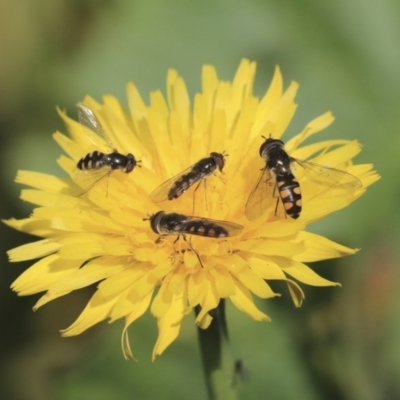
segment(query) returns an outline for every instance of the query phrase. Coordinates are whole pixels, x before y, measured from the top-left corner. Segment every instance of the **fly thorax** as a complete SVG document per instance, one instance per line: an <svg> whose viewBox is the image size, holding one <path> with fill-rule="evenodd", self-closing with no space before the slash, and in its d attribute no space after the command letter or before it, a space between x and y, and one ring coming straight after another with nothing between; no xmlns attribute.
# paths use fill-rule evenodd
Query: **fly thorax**
<svg viewBox="0 0 400 400"><path fill-rule="evenodd" d="M127 161L127 157L123 155L115 152L111 154L110 155L110 164L113 170L114 169L120 169L124 167Z"/></svg>
<svg viewBox="0 0 400 400"><path fill-rule="evenodd" d="M209 175L214 171L216 167L216 163L212 157L208 157L202 159L197 163L194 165L192 171L194 172L198 172L201 174L205 175Z"/></svg>
<svg viewBox="0 0 400 400"><path fill-rule="evenodd" d="M212 159L210 159L208 163L204 165L203 172L207 175L211 175L216 168L217 166L214 160Z"/></svg>
<svg viewBox="0 0 400 400"><path fill-rule="evenodd" d="M275 168L275 173L278 175L286 175L291 174L290 164L289 166L284 164L279 163Z"/></svg>
<svg viewBox="0 0 400 400"><path fill-rule="evenodd" d="M165 223L165 229L170 233L180 232L182 225L182 219L183 221L182 215L175 213L171 213L169 214L165 214L163 220L164 225Z"/></svg>

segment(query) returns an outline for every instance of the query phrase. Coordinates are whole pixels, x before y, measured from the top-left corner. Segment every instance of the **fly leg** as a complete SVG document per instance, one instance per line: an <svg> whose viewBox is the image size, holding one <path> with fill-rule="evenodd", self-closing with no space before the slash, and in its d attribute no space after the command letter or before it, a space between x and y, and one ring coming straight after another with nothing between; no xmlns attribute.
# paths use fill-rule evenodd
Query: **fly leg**
<svg viewBox="0 0 400 400"><path fill-rule="evenodd" d="M203 180L206 188L206 179L201 179L197 185L193 192L193 209L192 213L194 216L195 210L195 194L202 182ZM207 211L207 202L206 189L205 191L206 208Z"/></svg>
<svg viewBox="0 0 400 400"><path fill-rule="evenodd" d="M175 255L176 251L175 249L175 245L174 245L176 241L173 242L173 247L174 251L173 254L168 258L171 258L171 264L173 265L175 263L176 259ZM158 244L159 244L164 241L165 235L161 235L156 239L155 243ZM178 238L176 239L179 239L179 235Z"/></svg>
<svg viewBox="0 0 400 400"><path fill-rule="evenodd" d="M277 189L277 184L274 185L273 193L273 197L276 198L276 202L275 211L274 215L277 216L279 203L280 199L280 197L279 193ZM285 218L286 219L287 217L286 212L284 212Z"/></svg>
<svg viewBox="0 0 400 400"><path fill-rule="evenodd" d="M179 255L184 253L184 250L182 250L180 244L179 240L181 235L178 235L176 239L174 241L172 245L173 245L174 253L174 254L178 254ZM175 245L178 241L178 249L176 249ZM174 263L175 261L175 257L173 257Z"/></svg>
<svg viewBox="0 0 400 400"><path fill-rule="evenodd" d="M202 268L204 268L204 266L203 265L200 257L196 250L194 249L190 242L191 241L188 241L185 235L182 235L182 236L184 240L188 245L191 250L195 253Z"/></svg>

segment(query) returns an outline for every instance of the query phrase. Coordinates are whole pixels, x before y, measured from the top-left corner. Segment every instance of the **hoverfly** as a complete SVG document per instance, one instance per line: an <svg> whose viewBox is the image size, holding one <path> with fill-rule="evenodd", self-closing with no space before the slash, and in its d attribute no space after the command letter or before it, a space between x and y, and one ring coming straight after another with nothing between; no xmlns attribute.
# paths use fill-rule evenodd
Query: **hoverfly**
<svg viewBox="0 0 400 400"><path fill-rule="evenodd" d="M300 185L298 181L292 172L293 164L298 164L310 173L308 176L319 183L331 186L338 185L342 188L347 189L355 189L361 186L361 181L356 177L344 171L314 163L299 160L289 156L284 147L284 142L278 139L270 138L265 138L264 142L260 147L259 154L265 161L265 165L255 186L250 194L246 204L245 212L248 219L253 220L261 216L266 210L270 204L270 197L277 198L275 213L276 215L279 199L282 202L286 215L294 219L299 218L302 208L302 197Z"/></svg>
<svg viewBox="0 0 400 400"><path fill-rule="evenodd" d="M153 231L161 236L174 235L183 235L187 234L215 238L234 236L240 234L243 228L241 225L231 222L191 216L175 213L165 213L164 211L160 211L149 217L151 227Z"/></svg>
<svg viewBox="0 0 400 400"><path fill-rule="evenodd" d="M78 104L78 116L80 123L93 131L105 141L111 152L109 153L104 153L96 150L86 154L77 162L77 167L80 172L76 177L79 185L83 188L78 195L81 195L91 189L95 184L115 170L119 170L125 173L130 173L141 162L136 160L132 153L125 155L119 153L104 130L100 122L93 111L89 108L82 104ZM87 173L86 177L81 173Z"/></svg>
<svg viewBox="0 0 400 400"><path fill-rule="evenodd" d="M148 217L151 228L155 233L160 235L156 242L158 242L165 236L174 235L178 235L178 236L174 243L178 240L181 235L186 242L187 242L190 248L196 255L201 266L203 266L199 255L193 248L191 244L186 238L186 234L194 235L212 238L218 238L234 236L240 234L244 226L231 222L185 215L176 213L165 213L164 211L160 211Z"/></svg>
<svg viewBox="0 0 400 400"><path fill-rule="evenodd" d="M162 202L166 200L171 200L176 199L184 193L193 185L197 182L199 182L195 190L196 191L202 180L214 173L217 169L222 172L225 164L225 158L226 154L223 153L211 152L210 157L203 158L177 175L158 186L150 195L151 199L156 203Z"/></svg>

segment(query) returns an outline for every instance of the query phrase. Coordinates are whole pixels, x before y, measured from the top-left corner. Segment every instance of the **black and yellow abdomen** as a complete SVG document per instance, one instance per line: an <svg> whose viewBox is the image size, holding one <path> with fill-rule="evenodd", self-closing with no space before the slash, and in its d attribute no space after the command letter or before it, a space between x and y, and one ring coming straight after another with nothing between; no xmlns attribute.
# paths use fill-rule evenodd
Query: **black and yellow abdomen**
<svg viewBox="0 0 400 400"><path fill-rule="evenodd" d="M297 219L300 215L302 208L302 198L300 186L297 180L293 174L290 173L282 175L276 175L276 180L278 192L285 210L286 214L293 219Z"/></svg>

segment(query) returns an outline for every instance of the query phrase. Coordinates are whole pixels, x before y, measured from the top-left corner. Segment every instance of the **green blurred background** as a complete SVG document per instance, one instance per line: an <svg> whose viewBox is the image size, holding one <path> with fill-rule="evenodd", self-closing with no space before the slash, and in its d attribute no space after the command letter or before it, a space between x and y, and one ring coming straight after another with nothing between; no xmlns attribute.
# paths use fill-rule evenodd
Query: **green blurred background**
<svg viewBox="0 0 400 400"><path fill-rule="evenodd" d="M0 7L0 107L2 218L26 217L32 208L18 200L20 188L13 181L16 170L25 169L61 174L55 160L61 152L50 136L55 130L65 130L55 110L57 104L74 116L76 103L88 93L100 101L103 94L114 94L126 105L125 85L134 80L146 101L151 90L165 89L166 70L173 67L184 77L192 95L200 89L200 75L202 64L214 64L221 78L230 80L243 56L257 62L256 94L263 95L277 63L281 68L287 85L292 80L300 81L299 110L284 139L292 136L311 119L328 110L334 113L338 120L320 137L358 139L365 147L357 162L372 162L383 178L352 206L310 228L348 246L363 248L356 256L312 266L323 276L343 283L341 288L321 288L305 287L306 301L301 309L295 309L284 286L273 286L285 296L258 304L274 319L271 324L254 322L230 306L227 311L233 353L244 364L244 372L232 378L242 399L400 399L400 303L398 281L400 198L399 179L400 73L400 2L393 0L280 1L276 0L152 0L51 0L21 1L1 0ZM147 316L130 328L132 345L139 362L123 360L120 348L121 323L99 325L77 338L61 338L57 330L67 327L77 316L94 289L82 291L60 299L33 313L32 308L38 296L19 298L8 287L30 263L8 264L4 251L33 239L1 225L0 311L2 315L1 348L0 399L20 400L87 399L206 399L193 316L186 318L180 336L155 363L150 361L152 347L157 336L154 318Z"/></svg>

